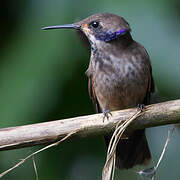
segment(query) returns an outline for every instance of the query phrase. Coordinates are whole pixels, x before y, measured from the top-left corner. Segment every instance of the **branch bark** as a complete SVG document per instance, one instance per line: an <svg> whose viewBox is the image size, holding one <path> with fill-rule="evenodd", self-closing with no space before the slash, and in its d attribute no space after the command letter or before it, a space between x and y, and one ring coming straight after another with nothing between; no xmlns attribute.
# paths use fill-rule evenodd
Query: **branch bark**
<svg viewBox="0 0 180 180"><path fill-rule="evenodd" d="M118 121L123 121L129 118L135 114L138 108L130 108L132 109L121 110L112 112L112 117L108 120L103 121L103 114L96 114L60 120L35 124L13 127L0 129L0 150L6 150L33 146L43 144L51 143L59 140L67 135L73 131L77 131L76 136L82 137L91 135L104 134L108 132L114 128ZM175 100L173 101L169 101L157 104L146 106L145 112L139 117L133 121L128 130L140 129L163 125L170 124L180 123L180 100Z"/></svg>

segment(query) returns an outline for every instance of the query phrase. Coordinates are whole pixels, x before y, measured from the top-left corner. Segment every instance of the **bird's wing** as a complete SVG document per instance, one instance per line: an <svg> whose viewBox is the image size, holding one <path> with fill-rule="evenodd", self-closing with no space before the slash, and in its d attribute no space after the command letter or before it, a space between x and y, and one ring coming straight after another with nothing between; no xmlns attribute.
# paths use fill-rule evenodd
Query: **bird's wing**
<svg viewBox="0 0 180 180"><path fill-rule="evenodd" d="M97 113L101 112L100 108L96 95L94 87L94 83L93 78L91 75L89 78L89 82L88 87L89 95L93 103L93 105L95 109L96 113Z"/></svg>
<svg viewBox="0 0 180 180"><path fill-rule="evenodd" d="M145 105L150 104L151 96L151 94L155 92L155 87L153 78L152 73L152 69L151 64L149 64L149 71L148 82L148 86L146 94L146 97L144 99L144 103ZM149 56L148 56L147 52L146 52L149 63L150 63Z"/></svg>
<svg viewBox="0 0 180 180"><path fill-rule="evenodd" d="M143 104L147 105L150 104L151 100L150 102L151 98L151 94L155 92L155 87L153 78L152 73L152 68L150 58L146 49L140 44L136 42L135 43L136 47L138 48L142 57L140 58L145 59L146 63L148 67L147 66L148 72L148 86L146 91L146 95L144 99Z"/></svg>

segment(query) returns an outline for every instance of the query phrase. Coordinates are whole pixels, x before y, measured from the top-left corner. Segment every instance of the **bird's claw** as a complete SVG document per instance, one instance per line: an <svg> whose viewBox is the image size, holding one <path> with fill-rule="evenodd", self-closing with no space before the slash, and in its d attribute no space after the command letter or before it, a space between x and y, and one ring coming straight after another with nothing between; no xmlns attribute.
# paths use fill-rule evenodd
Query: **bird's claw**
<svg viewBox="0 0 180 180"><path fill-rule="evenodd" d="M106 117L108 121L109 119L109 117L112 116L112 112L111 114L110 110L103 110L103 123Z"/></svg>
<svg viewBox="0 0 180 180"><path fill-rule="evenodd" d="M147 107L143 104L138 104L138 108L142 113L146 108Z"/></svg>

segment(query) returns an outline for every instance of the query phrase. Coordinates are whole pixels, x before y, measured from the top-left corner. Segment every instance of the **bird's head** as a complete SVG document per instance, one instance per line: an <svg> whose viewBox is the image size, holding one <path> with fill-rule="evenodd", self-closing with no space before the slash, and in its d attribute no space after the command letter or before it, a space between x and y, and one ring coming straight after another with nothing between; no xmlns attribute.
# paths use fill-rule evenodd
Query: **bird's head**
<svg viewBox="0 0 180 180"><path fill-rule="evenodd" d="M127 35L130 36L130 28L128 23L121 17L113 14L106 13L103 13L99 14L95 14L86 18L86 19L80 21L72 24L59 25L55 26L50 26L42 28L44 30L57 29L68 28L78 30L84 33L88 39L91 44L109 43L111 42Z"/></svg>

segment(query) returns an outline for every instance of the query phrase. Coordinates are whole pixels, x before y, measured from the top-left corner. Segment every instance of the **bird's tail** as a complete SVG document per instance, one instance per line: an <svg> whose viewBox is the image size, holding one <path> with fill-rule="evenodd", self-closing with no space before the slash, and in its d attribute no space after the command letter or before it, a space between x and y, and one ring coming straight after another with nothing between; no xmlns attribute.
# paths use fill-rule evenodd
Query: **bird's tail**
<svg viewBox="0 0 180 180"><path fill-rule="evenodd" d="M124 138L119 140L116 150L116 167L120 169L127 169L131 168L136 165L146 165L150 162L151 156L147 141L145 134L145 129L141 130L137 130L132 133L128 138ZM107 135L106 137L105 135L105 142L107 146L108 146L111 136Z"/></svg>

